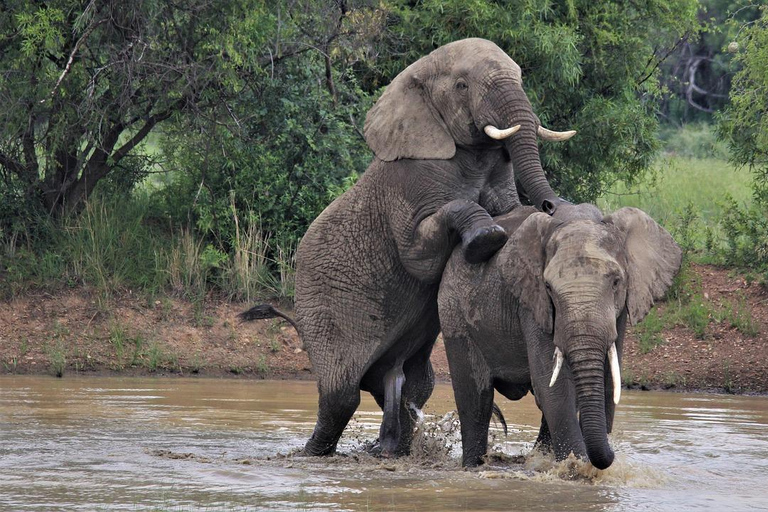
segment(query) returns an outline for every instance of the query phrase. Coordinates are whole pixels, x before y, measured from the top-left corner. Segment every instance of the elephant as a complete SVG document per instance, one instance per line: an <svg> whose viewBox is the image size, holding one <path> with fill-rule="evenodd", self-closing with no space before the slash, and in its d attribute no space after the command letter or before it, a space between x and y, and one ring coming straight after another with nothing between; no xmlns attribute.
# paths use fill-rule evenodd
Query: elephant
<svg viewBox="0 0 768 512"><path fill-rule="evenodd" d="M377 451L387 457L408 453L413 429L412 409L420 409L433 391L434 377L429 359L439 328L437 293L444 266L458 243L467 262L486 260L507 241L507 233L491 218L520 207L515 174L537 208L553 213L562 202L548 184L539 159L537 136L549 140L565 140L576 132L554 132L541 127L522 86L520 67L495 44L484 39L467 39L444 45L407 67L393 80L367 115L363 134L375 157L364 174L313 221L296 250L295 320L318 382L319 406L316 426L303 451L308 455L334 454L340 436L359 403L361 390L370 392L384 412Z"/></svg>
<svg viewBox="0 0 768 512"><path fill-rule="evenodd" d="M574 205L551 217L526 206L494 219L510 233L509 241L487 262L470 266L456 251L447 263L438 294L439 315L461 427L463 466L480 466L486 453L494 390L511 400L519 400L531 390L543 417L536 446L554 453L558 461L572 453L602 470L612 465L614 454L608 441L621 391L620 369L626 323L635 324L647 314L655 301L663 297L680 268L682 252L669 233L641 210L627 206L604 218L597 208L590 205Z"/></svg>

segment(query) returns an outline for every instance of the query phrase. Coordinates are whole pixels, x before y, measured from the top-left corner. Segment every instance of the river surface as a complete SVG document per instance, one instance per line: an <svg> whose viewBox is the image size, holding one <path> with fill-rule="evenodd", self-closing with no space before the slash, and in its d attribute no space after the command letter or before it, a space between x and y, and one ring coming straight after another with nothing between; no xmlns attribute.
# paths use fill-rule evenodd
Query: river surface
<svg viewBox="0 0 768 512"><path fill-rule="evenodd" d="M530 396L518 402L499 401L510 428L506 437L496 425L493 429L494 449L504 454L479 470L464 471L459 467L460 439L450 412L455 408L450 385L438 385L425 410L425 419L410 457L393 462L374 459L361 450L364 442L375 439L381 416L373 400L364 393L363 402L340 442L341 457L307 459L290 455L311 435L316 412L316 390L314 382L196 379L82 378L0 377L0 510L394 510L564 510L593 511L768 510L768 397L639 392L623 392L611 440L618 456L614 465L604 472L580 462L557 462L531 451L541 417Z"/></svg>

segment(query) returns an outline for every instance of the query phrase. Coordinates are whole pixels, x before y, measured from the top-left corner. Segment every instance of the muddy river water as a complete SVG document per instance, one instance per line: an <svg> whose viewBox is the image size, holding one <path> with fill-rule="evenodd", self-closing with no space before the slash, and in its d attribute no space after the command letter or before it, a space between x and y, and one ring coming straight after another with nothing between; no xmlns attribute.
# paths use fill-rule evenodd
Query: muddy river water
<svg viewBox="0 0 768 512"><path fill-rule="evenodd" d="M499 401L509 424L508 436L494 427L494 448L503 454L479 470L465 471L459 467L460 440L450 413L454 408L450 385L438 385L424 412L425 416L411 457L393 462L374 459L362 452L362 444L375 438L381 414L367 395L340 443L341 456L319 459L292 457L291 450L301 447L313 428L317 397L314 382L181 379L0 377L0 510L435 510L727 510L768 510L768 397L640 392L623 392L611 440L618 457L612 468L601 472L579 462L556 463L531 451L540 416L530 396L519 402Z"/></svg>

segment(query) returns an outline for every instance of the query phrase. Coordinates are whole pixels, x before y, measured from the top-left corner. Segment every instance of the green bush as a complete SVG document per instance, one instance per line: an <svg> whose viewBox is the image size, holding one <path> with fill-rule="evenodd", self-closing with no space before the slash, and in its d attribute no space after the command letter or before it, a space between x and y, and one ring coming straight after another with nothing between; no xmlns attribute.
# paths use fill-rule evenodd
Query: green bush
<svg viewBox="0 0 768 512"><path fill-rule="evenodd" d="M732 197L726 197L725 202L726 206L721 222L725 236L726 245L722 251L724 260L727 265L755 270L768 268L768 217L766 217L768 210L765 205L758 203L750 207L741 207Z"/></svg>
<svg viewBox="0 0 768 512"><path fill-rule="evenodd" d="M191 219L197 231L216 247L226 253L231 253L237 242L238 234L253 228L270 241L268 256L274 258L278 246L287 249L295 246L314 218L339 194L354 183L355 177L364 171L373 157L353 121L367 111L372 99L362 92L351 77L338 81L339 99L337 104L326 89L318 86L315 80L321 60L308 56L296 65L284 67L279 75L263 82L257 100L244 92L240 100L242 109L258 103L263 106L249 112L247 121L240 123L237 133L217 125L190 127L184 126L170 133L163 146L173 174L172 181L162 192L166 211L176 223L185 224Z"/></svg>

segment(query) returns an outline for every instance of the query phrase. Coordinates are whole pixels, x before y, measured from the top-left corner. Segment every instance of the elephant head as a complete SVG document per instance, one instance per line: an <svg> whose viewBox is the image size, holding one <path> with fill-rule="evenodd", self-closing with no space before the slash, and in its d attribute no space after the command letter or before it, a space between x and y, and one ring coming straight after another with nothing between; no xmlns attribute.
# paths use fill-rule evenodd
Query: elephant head
<svg viewBox="0 0 768 512"><path fill-rule="evenodd" d="M365 126L366 141L379 159L386 161L401 159L452 159L458 146L482 148L504 145L508 152L516 175L535 207L552 214L559 200L547 181L539 158L537 135L548 140L564 140L571 137L576 131L553 132L541 126L523 89L520 67L494 43L482 39L472 38L451 43L441 47L409 66L395 78L367 115Z"/></svg>
<svg viewBox="0 0 768 512"><path fill-rule="evenodd" d="M588 217L564 222L537 212L525 220L507 245L512 251L503 256L502 278L523 307L530 311L541 330L553 334L554 345L553 372L548 387L558 384L558 374L564 363L569 366L576 392L581 430L589 459L595 467L603 469L611 465L614 455L606 439L611 427L614 403L618 403L621 388L620 363L624 330L627 320L634 325L648 313L654 301L662 298L680 267L682 251L667 232L643 211L633 208L623 208L598 222Z"/></svg>

